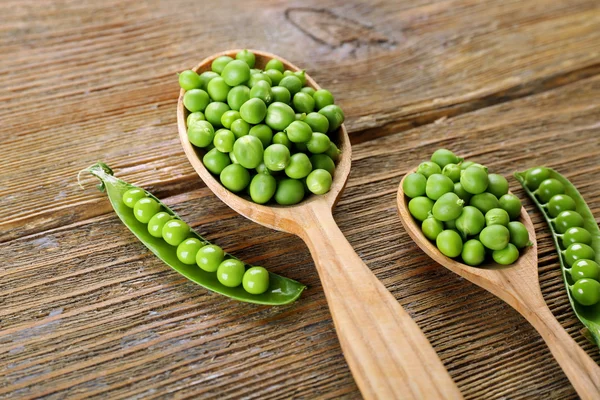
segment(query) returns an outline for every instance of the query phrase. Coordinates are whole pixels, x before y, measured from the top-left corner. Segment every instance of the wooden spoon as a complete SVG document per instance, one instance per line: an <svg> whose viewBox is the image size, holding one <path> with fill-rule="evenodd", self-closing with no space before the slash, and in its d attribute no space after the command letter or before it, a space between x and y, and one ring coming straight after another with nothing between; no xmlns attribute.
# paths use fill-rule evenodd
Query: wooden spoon
<svg viewBox="0 0 600 400"><path fill-rule="evenodd" d="M418 246L435 261L461 276L499 297L513 307L530 322L543 338L580 397L584 399L600 399L600 368L561 326L548 307L542 295L538 280L537 267L537 246L534 227L525 209L521 210L520 220L526 227L533 245L523 252L516 263L510 266L502 266L494 263L485 265L485 267L472 267L447 257L440 253L435 244L424 236L418 223L412 217L408 209L408 198L404 195L402 184L405 176L399 186L397 194L397 202L400 218L406 230Z"/></svg>
<svg viewBox="0 0 600 400"><path fill-rule="evenodd" d="M264 206L253 203L227 190L204 166L201 160L202 152L193 147L188 140L186 130L186 111L182 102L184 91L179 96L177 113L179 134L183 148L191 164L209 188L224 202L234 210L253 221L270 228L294 234L302 238L308 246L316 265L345 357L362 394L366 399L421 398L457 399L462 397L434 350L418 326L403 309L395 298L373 274L355 252L338 227L332 215L332 210L345 185L351 167L351 148L346 128L342 125L336 142L342 153L336 169L331 190L325 195L309 197L296 206ZM281 60L286 68L295 71L299 69L286 60L269 53L252 50L256 56L256 68L263 68L268 60L275 58ZM211 56L203 60L195 69L199 73L209 70L213 59L223 55L234 57L239 50L232 50ZM306 74L307 83L315 89L321 88Z"/></svg>

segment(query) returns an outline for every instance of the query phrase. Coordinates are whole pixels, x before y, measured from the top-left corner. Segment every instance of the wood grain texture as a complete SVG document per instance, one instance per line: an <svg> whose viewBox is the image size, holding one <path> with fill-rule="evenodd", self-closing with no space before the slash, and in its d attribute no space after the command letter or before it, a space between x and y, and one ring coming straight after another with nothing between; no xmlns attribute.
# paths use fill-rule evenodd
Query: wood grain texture
<svg viewBox="0 0 600 400"><path fill-rule="evenodd" d="M596 178L600 172L600 104L598 4L592 1L457 1L303 2L294 5L260 1L236 3L237 31L230 28L232 1L222 1L217 8L198 2L33 2L8 0L0 3L0 99L0 147L2 153L0 185L0 398L215 398L360 398L343 357L309 252L300 239L259 226L235 214L204 187L183 155L176 132L174 72L192 66L204 56L226 48L250 46L272 51L306 67L323 86L330 88L346 111L350 136L354 141L352 175L333 216L353 248L420 326L467 399L575 399L575 392L534 327L505 303L433 262L412 241L398 219L395 204L396 189L404 174L442 145L505 175L542 163L557 169L577 185L597 219L600 214L600 192ZM84 192L76 186L75 173L100 158L115 167L116 175L155 192L203 235L242 258L310 285L298 303L276 309L236 303L198 288L170 270L136 241L112 212L105 196L92 188L90 179ZM596 362L600 361L598 350L581 336L582 326L570 311L549 229L514 179L509 179L513 191L523 199L537 232L540 285L544 298L561 325Z"/></svg>
<svg viewBox="0 0 600 400"><path fill-rule="evenodd" d="M3 156L0 178L0 212L8 217L0 221L0 241L82 221L109 211L107 207L88 207L93 198L89 193L80 191L72 178L79 170L101 158L124 170L124 177L146 186L162 197L202 186L187 163L176 139L174 104L178 90L174 73L193 66L203 57L228 48L253 47L276 53L307 69L317 81L331 90L348 117L346 124L354 143L417 126L450 116L557 87L600 72L600 16L596 0L489 1L484 3L475 0L346 2L339 0L288 2L253 0L242 3L226 0L217 7L190 0L140 2L111 0L84 4L73 0L44 3L8 0L1 3L0 53L4 55L0 64L0 150ZM33 74L43 68L43 79L34 79ZM230 9L237 10L232 20ZM38 195L41 186L46 196Z"/></svg>

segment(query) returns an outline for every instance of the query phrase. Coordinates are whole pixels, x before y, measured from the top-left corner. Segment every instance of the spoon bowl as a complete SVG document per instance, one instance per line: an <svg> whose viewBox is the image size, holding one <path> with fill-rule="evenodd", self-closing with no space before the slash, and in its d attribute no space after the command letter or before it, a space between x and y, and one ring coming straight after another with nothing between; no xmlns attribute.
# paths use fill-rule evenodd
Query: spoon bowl
<svg viewBox="0 0 600 400"><path fill-rule="evenodd" d="M181 90L177 110L179 136L185 153L193 167L208 187L225 203L238 213L264 226L297 235L303 239L309 248L319 274L345 358L364 398L369 399L415 398L433 398L458 399L462 397L433 348L418 326L402 308L394 297L383 285L354 251L337 226L332 215L332 210L343 190L350 171L351 161L351 146L345 126L341 126L333 140L341 150L330 191L322 196L311 195L295 206L268 206L256 204L226 189L204 166L201 159L202 151L195 148L187 138L186 118L187 112L182 104L185 91ZM256 68L262 68L272 58L281 60L287 70L298 71L298 67L286 60L266 52L251 50L256 55ZM202 61L194 70L199 73L209 70L214 59L223 55L234 57L239 50L231 50L210 56ZM320 87L307 73L306 82L317 91Z"/></svg>
<svg viewBox="0 0 600 400"><path fill-rule="evenodd" d="M537 270L537 245L534 226L524 207L521 209L520 220L527 229L532 245L522 251L516 263L506 266L490 263L476 267L472 267L444 255L437 249L436 245L427 239L422 232L420 226L411 215L408 209L409 198L404 194L402 187L405 177L416 169L407 173L400 183L397 194L397 204L400 218L406 230L415 243L429 256L438 263L495 295L510 305L528 320L543 338L557 361L582 399L600 399L600 368L560 325L546 304L539 285Z"/></svg>

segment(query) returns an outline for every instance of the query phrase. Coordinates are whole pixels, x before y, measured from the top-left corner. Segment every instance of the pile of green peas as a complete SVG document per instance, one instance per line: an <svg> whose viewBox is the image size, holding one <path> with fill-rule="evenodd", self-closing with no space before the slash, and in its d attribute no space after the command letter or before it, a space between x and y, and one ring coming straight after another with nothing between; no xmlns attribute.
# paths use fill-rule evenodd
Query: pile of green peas
<svg viewBox="0 0 600 400"><path fill-rule="evenodd" d="M600 267L595 260L596 255L592 247L592 234L584 228L584 219L576 210L576 203L573 198L566 194L564 185L558 180L550 177L550 171L542 166L527 171L525 178L525 183L528 189L532 191L546 212L550 216L556 236L561 240L557 242L562 245L561 254L569 268L566 269L575 283L570 287L573 298L580 304L586 306L594 305L600 301Z"/></svg>
<svg viewBox="0 0 600 400"><path fill-rule="evenodd" d="M508 192L508 182L503 176L496 174L488 174L488 170L485 166L457 157L452 151L445 149L438 149L433 154L430 161L421 163L416 172L406 176L403 182L403 191L410 200L408 206L411 215L421 223L422 232L429 240L434 241L442 254L452 258L461 257L464 263L471 266L482 265L489 253L496 263L504 265L513 264L520 256L519 250L531 245L526 227L518 220L522 206L519 198Z"/></svg>
<svg viewBox="0 0 600 400"><path fill-rule="evenodd" d="M341 152L330 137L344 122L344 114L340 107L334 104L333 94L323 89L316 90L306 85L305 71L286 71L281 60L271 59L262 70L255 68L255 54L245 49L237 53L234 59L228 56L220 56L211 63L211 70L198 74L190 69L179 74L179 85L186 91L183 98L183 104L190 113L187 118L187 132L189 141L195 146L207 150L203 157L203 163L210 172L219 176L220 182L230 191L238 193L246 190L253 201L259 204L266 204L272 199L280 205L293 205L303 200L306 193L323 194L330 190L336 163Z"/></svg>
<svg viewBox="0 0 600 400"><path fill-rule="evenodd" d="M176 253L178 260L187 265L195 265L207 272L216 273L218 281L226 287L236 287L240 285L250 294L261 294L267 291L269 284L269 273L264 267L250 267L247 271L244 263L234 258L228 258L224 251L218 246L204 243L194 237L190 237L190 227L183 221L164 211L160 203L153 198L148 196L144 190L137 188L132 188L123 193L122 200L125 205L133 210L134 217L140 222L147 225L148 233L154 237L163 239L170 245L176 247Z"/></svg>

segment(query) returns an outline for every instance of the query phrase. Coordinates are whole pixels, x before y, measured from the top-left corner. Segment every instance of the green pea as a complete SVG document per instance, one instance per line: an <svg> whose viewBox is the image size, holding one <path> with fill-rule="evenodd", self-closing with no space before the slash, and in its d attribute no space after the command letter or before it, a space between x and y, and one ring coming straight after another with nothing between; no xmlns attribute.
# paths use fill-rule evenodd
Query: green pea
<svg viewBox="0 0 600 400"><path fill-rule="evenodd" d="M338 148L335 143L332 142L331 141L329 150L328 150L324 153L332 159L332 160L336 161L338 160L341 153L341 152Z"/></svg>
<svg viewBox="0 0 600 400"><path fill-rule="evenodd" d="M327 193L330 189L332 184L332 178L331 174L327 171L323 169L315 169L307 176L306 183L309 191L313 193L318 195Z"/></svg>
<svg viewBox="0 0 600 400"><path fill-rule="evenodd" d="M227 98L227 102L232 110L239 111L242 105L250 99L250 89L245 86L235 86L228 91Z"/></svg>
<svg viewBox="0 0 600 400"><path fill-rule="evenodd" d="M283 205L291 205L299 203L303 199L304 195L304 187L303 183L299 180L295 179L282 179L278 184L275 195L275 200L278 204Z"/></svg>
<svg viewBox="0 0 600 400"><path fill-rule="evenodd" d="M571 290L572 295L575 300L580 304L584 306L591 306L597 304L600 300L600 284L598 281L591 279L579 279L573 286Z"/></svg>
<svg viewBox="0 0 600 400"><path fill-rule="evenodd" d="M428 218L429 212L430 214L434 205L434 201L424 196L420 196L414 198L409 201L408 207L411 214L414 218L420 221L423 221Z"/></svg>
<svg viewBox="0 0 600 400"><path fill-rule="evenodd" d="M208 83L207 90L210 97L213 101L224 102L227 98L227 96L231 88L225 81L222 77L218 77L213 79Z"/></svg>
<svg viewBox="0 0 600 400"><path fill-rule="evenodd" d="M215 132L211 122L199 120L194 124L188 127L187 133L188 139L194 146L202 148L209 146L213 141Z"/></svg>
<svg viewBox="0 0 600 400"><path fill-rule="evenodd" d="M248 135L251 128L249 124L241 118L234 121L233 122L230 129L237 139L238 139L243 136Z"/></svg>
<svg viewBox="0 0 600 400"><path fill-rule="evenodd" d="M236 287L242 284L243 276L245 272L245 268L244 264L240 261L235 259L227 259L222 261L217 270L217 278L219 282L225 286L230 287Z"/></svg>
<svg viewBox="0 0 600 400"><path fill-rule="evenodd" d="M215 71L205 71L199 75L200 81L200 86L199 88L206 91L207 89L208 83L213 79L220 76L219 74L214 72Z"/></svg>
<svg viewBox="0 0 600 400"><path fill-rule="evenodd" d="M318 132L313 132L310 140L306 144L309 151L314 154L318 154L326 152L330 146L330 139L326 134Z"/></svg>
<svg viewBox="0 0 600 400"><path fill-rule="evenodd" d="M224 113L221 118L221 124L224 128L229 129L230 129L233 122L238 119L241 119L240 113L238 111L234 110L229 110Z"/></svg>
<svg viewBox="0 0 600 400"><path fill-rule="evenodd" d="M432 208L432 213L435 218L443 222L452 220L456 219L461 215L463 208L464 202L454 193L450 192L442 195L434 204Z"/></svg>
<svg viewBox="0 0 600 400"><path fill-rule="evenodd" d="M206 168L212 173L218 175L222 172L224 168L231 164L230 157L226 154L220 151L216 148L209 150L204 156L203 159L203 163Z"/></svg>
<svg viewBox="0 0 600 400"><path fill-rule="evenodd" d="M460 178L461 174L461 170L459 165L450 163L444 166L441 173L451 179L454 183L459 183Z"/></svg>
<svg viewBox="0 0 600 400"><path fill-rule="evenodd" d="M146 197L146 192L141 189L137 188L133 188L128 190L123 194L122 199L123 203L129 208L133 208L137 201L141 199Z"/></svg>
<svg viewBox="0 0 600 400"><path fill-rule="evenodd" d="M267 113L267 108L265 104L261 99L255 98L251 98L242 105L240 109L240 114L243 120L244 120L250 124L259 124L265 117Z"/></svg>
<svg viewBox="0 0 600 400"><path fill-rule="evenodd" d="M301 81L298 77L291 75L289 76L284 76L279 83L279 87L280 86L287 88L292 96L293 96L301 90L302 86L303 86Z"/></svg>
<svg viewBox="0 0 600 400"><path fill-rule="evenodd" d="M442 172L441 168L435 163L428 161L424 162L422 162L418 167L416 172L421 174L428 178L432 175L435 174L441 174Z"/></svg>
<svg viewBox="0 0 600 400"><path fill-rule="evenodd" d="M584 228L580 227L572 227L567 230L563 235L562 239L563 247L567 248L570 245L574 243L580 243L590 245L592 244L592 236L589 231Z"/></svg>
<svg viewBox="0 0 600 400"><path fill-rule="evenodd" d="M275 86L271 88L271 90L274 102L278 102L286 104L290 103L291 99L291 95L288 89L284 87L279 86Z"/></svg>
<svg viewBox="0 0 600 400"><path fill-rule="evenodd" d="M273 144L281 144L285 146L289 149L293 148L292 147L292 143L287 136L288 135L284 132L278 132L274 135L272 140Z"/></svg>
<svg viewBox="0 0 600 400"><path fill-rule="evenodd" d="M526 182L526 186L532 191L536 191L542 182L550 177L550 171L546 168L542 167L539 167L528 170L525 177Z"/></svg>
<svg viewBox="0 0 600 400"><path fill-rule="evenodd" d="M323 169L329 172L333 177L335 169L335 165L332 159L328 156L324 154L315 154L309 157L314 170L319 169Z"/></svg>
<svg viewBox="0 0 600 400"><path fill-rule="evenodd" d="M295 113L295 120L302 121L306 118L306 113Z"/></svg>
<svg viewBox="0 0 600 400"><path fill-rule="evenodd" d="M492 209L496 208L500 208L499 201L493 194L485 192L487 193L482 193L472 196L471 201L470 199L469 205L473 206L479 209L484 215Z"/></svg>
<svg viewBox="0 0 600 400"><path fill-rule="evenodd" d="M252 127L249 132L249 135L258 138L261 142L264 149L271 144L273 136L273 132L269 126L264 124L259 124Z"/></svg>
<svg viewBox="0 0 600 400"><path fill-rule="evenodd" d="M558 194L564 194L565 190L564 186L561 182L555 179L551 178L545 180L541 182L538 188L535 192L540 200L544 204L548 203L552 197Z"/></svg>
<svg viewBox="0 0 600 400"><path fill-rule="evenodd" d="M279 102L275 102L270 104L267 110L265 119L265 123L271 128L278 131L282 131L292 124L295 120L295 116L294 111L291 107L286 104Z"/></svg>
<svg viewBox="0 0 600 400"><path fill-rule="evenodd" d="M419 173L411 173L406 176L403 181L402 186L404 194L410 198L416 198L414 197L422 196L426 194L426 188L427 178L423 175Z"/></svg>
<svg viewBox="0 0 600 400"><path fill-rule="evenodd" d="M268 61L265 67L265 70L269 70L273 69L277 70L282 73L284 72L284 66L282 62L282 61L276 59L272 59Z"/></svg>
<svg viewBox="0 0 600 400"><path fill-rule="evenodd" d="M294 143L306 143L311 139L312 135L312 131L309 125L302 121L293 121L283 130L287 135L290 141Z"/></svg>
<svg viewBox="0 0 600 400"><path fill-rule="evenodd" d="M222 128L221 119L224 113L230 110L229 106L225 103L221 102L211 102L206 108L205 113L206 119L215 127Z"/></svg>
<svg viewBox="0 0 600 400"><path fill-rule="evenodd" d="M165 212L158 212L152 217L148 223L147 229L150 235L157 238L162 238L162 229L166 223L172 219L173 217L169 214Z"/></svg>
<svg viewBox="0 0 600 400"><path fill-rule="evenodd" d="M508 193L509 185L508 187L508 182L504 176L497 174L488 174L488 184L487 191L492 194L499 198Z"/></svg>
<svg viewBox="0 0 600 400"><path fill-rule="evenodd" d="M519 252L517 248L510 242L504 249L498 250L494 250L492 254L492 258L493 258L495 262L501 265L508 265L512 264L517 260L519 256Z"/></svg>
<svg viewBox="0 0 600 400"><path fill-rule="evenodd" d="M297 71L293 71L292 75L297 77L300 79L302 86L306 85L306 79L305 70L301 70Z"/></svg>
<svg viewBox="0 0 600 400"><path fill-rule="evenodd" d="M226 129L219 129L215 134L214 138L213 143L216 149L221 152L226 153L233 151L233 146L236 139L234 134L230 130Z"/></svg>
<svg viewBox="0 0 600 400"><path fill-rule="evenodd" d="M466 203L469 203L472 196L472 195L465 190L460 182L456 182L454 185L454 193Z"/></svg>
<svg viewBox="0 0 600 400"><path fill-rule="evenodd" d="M303 153L296 153L290 157L290 162L285 168L285 172L288 177L295 179L300 179L306 177L312 170L312 165L307 155Z"/></svg>
<svg viewBox="0 0 600 400"><path fill-rule="evenodd" d="M576 204L574 200L570 196L563 194L557 194L552 197L548 203L547 207L549 215L553 218L557 217L561 212L566 211L572 211L576 210Z"/></svg>
<svg viewBox="0 0 600 400"><path fill-rule="evenodd" d="M500 207L507 212L511 220L517 219L519 217L522 207L520 199L514 195L509 193L504 195L500 197L498 203Z"/></svg>
<svg viewBox="0 0 600 400"><path fill-rule="evenodd" d="M239 192L246 188L250 182L250 175L247 169L245 169L242 165L238 164L231 164L223 169L220 175L220 180L223 185L228 189L234 192Z"/></svg>
<svg viewBox="0 0 600 400"><path fill-rule="evenodd" d="M334 98L332 94L328 90L322 89L318 89L313 95L313 97L315 101L315 109L320 110L326 106L334 104Z"/></svg>
<svg viewBox="0 0 600 400"><path fill-rule="evenodd" d="M440 174L432 174L427 178L426 189L426 195L433 200L437 200L443 195L447 193L452 192L454 188L454 184L451 179L444 175Z"/></svg>
<svg viewBox="0 0 600 400"><path fill-rule="evenodd" d="M598 280L600 277L600 267L594 260L579 259L573 263L571 270L571 274L573 281L586 278L591 279Z"/></svg>
<svg viewBox="0 0 600 400"><path fill-rule="evenodd" d="M272 82L268 75L260 72L259 73L251 74L250 78L248 81L248 86L251 88L255 86L258 82L263 81L267 82L270 86L272 86Z"/></svg>
<svg viewBox="0 0 600 400"><path fill-rule="evenodd" d="M263 160L263 146L259 138L250 135L246 135L236 140L233 146L233 151L237 160L244 168L253 169L257 167Z"/></svg>
<svg viewBox="0 0 600 400"><path fill-rule="evenodd" d="M437 149L431 157L431 161L437 164L442 168L449 164L458 164L462 159L456 156L452 151L445 149Z"/></svg>
<svg viewBox="0 0 600 400"><path fill-rule="evenodd" d="M246 49L244 49L236 54L236 60L240 60L245 62L245 64L249 67L248 70L248 74L250 68L254 68L255 64L255 54L250 51Z"/></svg>
<svg viewBox="0 0 600 400"><path fill-rule="evenodd" d="M311 95L303 92L299 92L294 95L293 100L293 104L296 111L304 113L310 113L314 110L315 102Z"/></svg>
<svg viewBox="0 0 600 400"><path fill-rule="evenodd" d="M196 255L196 264L203 270L209 272L213 272L217 271L218 267L224 258L224 252L219 246L213 245L206 245L199 249Z"/></svg>
<svg viewBox="0 0 600 400"><path fill-rule="evenodd" d="M575 211L562 211L556 218L554 222L557 233L561 234L565 233L569 228L576 227L583 227L584 223L583 217Z"/></svg>
<svg viewBox="0 0 600 400"><path fill-rule="evenodd" d="M283 77L283 75L280 71L273 69L269 70L267 70L263 73L266 75L270 78L271 81L273 86L277 86L280 82Z"/></svg>
<svg viewBox="0 0 600 400"><path fill-rule="evenodd" d="M465 206L460 215L456 220L456 227L459 232L465 237L479 234L485 226L485 219L483 213L478 209L472 206Z"/></svg>
<svg viewBox="0 0 600 400"><path fill-rule="evenodd" d="M461 254L463 245L462 239L458 233L452 230L444 230L437 236L436 241L436 245L440 252L448 257L453 258L458 256Z"/></svg>
<svg viewBox="0 0 600 400"><path fill-rule="evenodd" d="M471 239L464 243L463 248L461 254L462 259L464 263L470 266L477 266L483 263L486 254L485 249L483 245L480 241L475 239Z"/></svg>
<svg viewBox="0 0 600 400"><path fill-rule="evenodd" d="M472 194L479 194L485 192L488 186L488 177L486 169L476 166L471 166L464 170L460 178L460 181L464 189L468 192Z"/></svg>
<svg viewBox="0 0 600 400"><path fill-rule="evenodd" d="M509 231L510 237L510 242L514 245L519 249L529 246L531 243L529 240L529 234L525 226L521 222L517 221L513 221L508 223L507 227Z"/></svg>
<svg viewBox="0 0 600 400"><path fill-rule="evenodd" d="M272 198L275 193L277 184L275 179L273 176L265 174L258 174L253 177L249 187L250 196L255 203L261 204L265 204Z"/></svg>
<svg viewBox="0 0 600 400"><path fill-rule="evenodd" d="M249 70L251 75L260 73L264 72L261 69L253 68Z"/></svg>
<svg viewBox="0 0 600 400"><path fill-rule="evenodd" d="M563 252L566 263L570 266L572 266L574 262L581 259L595 260L595 253L593 249L589 246L584 244L578 243L573 243Z"/></svg>
<svg viewBox="0 0 600 400"><path fill-rule="evenodd" d="M329 126L329 122L327 118L323 115L319 113L315 112L309 112L304 120L311 128L313 132L317 132L324 133L328 132Z"/></svg>
<svg viewBox="0 0 600 400"><path fill-rule="evenodd" d="M266 166L264 162L263 162L255 169L258 174L261 174L272 175L272 171L269 170Z"/></svg>
<svg viewBox="0 0 600 400"><path fill-rule="evenodd" d="M262 100L268 106L273 100L273 96L271 86L268 82L264 81L259 81L250 89L250 98L258 98Z"/></svg>
<svg viewBox="0 0 600 400"><path fill-rule="evenodd" d="M501 250L507 247L509 243L510 238L510 234L507 227L500 225L492 225L486 227L481 231L479 236L480 240L484 246L492 250Z"/></svg>
<svg viewBox="0 0 600 400"><path fill-rule="evenodd" d="M496 225L500 225L507 226L510 220L508 213L504 210L500 208L494 208L489 210L485 215L486 226Z"/></svg>
<svg viewBox="0 0 600 400"><path fill-rule="evenodd" d="M133 209L134 215L137 220L142 223L147 224L154 215L159 212L160 208L160 204L152 198L145 197L138 200L134 205Z"/></svg>
<svg viewBox="0 0 600 400"><path fill-rule="evenodd" d="M454 219L447 221L443 222L445 229L457 230L456 227L456 219Z"/></svg>
<svg viewBox="0 0 600 400"><path fill-rule="evenodd" d="M466 169L471 166L475 164L474 162L470 161L463 161L459 164L461 168L461 171Z"/></svg>
<svg viewBox="0 0 600 400"><path fill-rule="evenodd" d="M257 295L263 293L267 291L269 286L269 274L265 268L261 267L251 267L244 273L242 283L244 288L248 293Z"/></svg>
<svg viewBox="0 0 600 400"><path fill-rule="evenodd" d="M201 241L196 238L189 238L180 243L177 248L176 253L178 260L187 265L192 265L196 264L196 256L198 252L204 245Z"/></svg>
<svg viewBox="0 0 600 400"><path fill-rule="evenodd" d="M328 119L329 125L328 132L333 132L341 126L345 119L344 113L340 107L336 105L329 105L320 109L318 112L323 115Z"/></svg>
<svg viewBox="0 0 600 400"><path fill-rule="evenodd" d="M285 146L281 144L272 144L265 149L264 154L264 162L268 169L272 171L281 171L285 169L290 163L290 159L291 157L289 149Z"/></svg>
<svg viewBox="0 0 600 400"><path fill-rule="evenodd" d="M186 124L187 126L188 127L201 120L206 120L206 119L203 112L199 111L197 111L189 114L186 120Z"/></svg>
<svg viewBox="0 0 600 400"><path fill-rule="evenodd" d="M179 80L180 87L185 90L190 90L200 88L201 83L198 75L195 71L187 70L180 73L178 78Z"/></svg>
<svg viewBox="0 0 600 400"><path fill-rule="evenodd" d="M177 246L186 239L189 233L190 229L188 225L185 222L178 219L172 219L164 224L162 231L162 236L165 241L169 244L173 246Z"/></svg>
<svg viewBox="0 0 600 400"><path fill-rule="evenodd" d="M210 99L208 93L201 89L191 89L193 90L186 91L183 98L183 103L186 109L191 112L204 111L209 103Z"/></svg>
<svg viewBox="0 0 600 400"><path fill-rule="evenodd" d="M301 89L302 94L303 93L306 93L310 95L312 97L314 95L315 91L316 90L309 86L306 86Z"/></svg>
<svg viewBox="0 0 600 400"><path fill-rule="evenodd" d="M211 65L211 69L216 73L221 74L223 71L225 67L229 62L233 61L233 58L228 56L222 56L218 57L214 60L213 61Z"/></svg>
<svg viewBox="0 0 600 400"><path fill-rule="evenodd" d="M437 236L444 230L444 224L440 221L436 219L431 215L422 222L421 227L423 234L430 240L436 240Z"/></svg>

